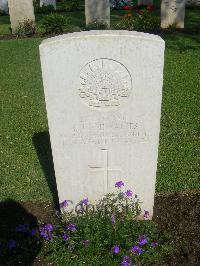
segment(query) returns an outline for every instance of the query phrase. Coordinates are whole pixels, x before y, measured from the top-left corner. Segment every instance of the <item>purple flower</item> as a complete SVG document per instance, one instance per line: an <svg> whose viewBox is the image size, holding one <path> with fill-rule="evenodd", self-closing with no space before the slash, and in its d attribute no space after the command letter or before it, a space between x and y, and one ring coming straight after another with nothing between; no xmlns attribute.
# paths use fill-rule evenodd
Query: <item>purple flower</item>
<svg viewBox="0 0 200 266"><path fill-rule="evenodd" d="M48 224L41 226L39 230L40 230L40 234L42 238L43 237L45 240L50 241L53 239L52 233L53 229L53 228L52 224Z"/></svg>
<svg viewBox="0 0 200 266"><path fill-rule="evenodd" d="M33 236L37 233L37 230L36 229L32 229L30 233L32 237Z"/></svg>
<svg viewBox="0 0 200 266"><path fill-rule="evenodd" d="M84 239L83 244L85 247L89 246L90 242L89 240L85 240Z"/></svg>
<svg viewBox="0 0 200 266"><path fill-rule="evenodd" d="M122 262L122 266L131 266L132 262L130 257L126 256L124 256Z"/></svg>
<svg viewBox="0 0 200 266"><path fill-rule="evenodd" d="M17 242L16 241L11 239L11 241L10 239L7 243L8 249L10 249L10 250L14 248L16 248Z"/></svg>
<svg viewBox="0 0 200 266"><path fill-rule="evenodd" d="M154 247L158 246L158 244L157 240L154 240L151 244L150 246L153 248Z"/></svg>
<svg viewBox="0 0 200 266"><path fill-rule="evenodd" d="M127 190L125 193L126 197L132 197L133 193L131 190Z"/></svg>
<svg viewBox="0 0 200 266"><path fill-rule="evenodd" d="M60 208L65 208L69 206L67 205L69 205L67 200L65 200L59 204L60 206Z"/></svg>
<svg viewBox="0 0 200 266"><path fill-rule="evenodd" d="M116 218L114 212L111 217L111 221L113 225L116 223Z"/></svg>
<svg viewBox="0 0 200 266"><path fill-rule="evenodd" d="M82 205L88 205L89 200L87 199L89 198L84 198L81 202Z"/></svg>
<svg viewBox="0 0 200 266"><path fill-rule="evenodd" d="M143 246L143 245L147 244L148 240L147 242L147 239L145 235L141 235L140 237L139 235L138 244L139 246Z"/></svg>
<svg viewBox="0 0 200 266"><path fill-rule="evenodd" d="M53 225L51 224L47 224L43 226L44 230L52 232L50 231L53 231Z"/></svg>
<svg viewBox="0 0 200 266"><path fill-rule="evenodd" d="M54 238L53 237L51 232L44 231L40 231L40 233L41 237L48 241L50 241Z"/></svg>
<svg viewBox="0 0 200 266"><path fill-rule="evenodd" d="M147 219L149 216L149 211L144 210L144 216L143 214L144 219Z"/></svg>
<svg viewBox="0 0 200 266"><path fill-rule="evenodd" d="M115 183L115 187L120 188L123 186L124 186L124 185L123 181L119 181Z"/></svg>
<svg viewBox="0 0 200 266"><path fill-rule="evenodd" d="M76 225L74 224L69 224L67 228L67 230L72 231L72 232L77 231Z"/></svg>
<svg viewBox="0 0 200 266"><path fill-rule="evenodd" d="M142 252L142 249L138 246L133 246L131 250L132 253L137 253L139 256Z"/></svg>
<svg viewBox="0 0 200 266"><path fill-rule="evenodd" d="M27 232L29 229L29 224L19 224L16 228L16 232Z"/></svg>
<svg viewBox="0 0 200 266"><path fill-rule="evenodd" d="M112 247L111 250L112 253L117 254L120 252L120 247L116 245Z"/></svg>
<svg viewBox="0 0 200 266"><path fill-rule="evenodd" d="M65 232L62 237L64 241L70 240L69 239L69 237L66 232Z"/></svg>

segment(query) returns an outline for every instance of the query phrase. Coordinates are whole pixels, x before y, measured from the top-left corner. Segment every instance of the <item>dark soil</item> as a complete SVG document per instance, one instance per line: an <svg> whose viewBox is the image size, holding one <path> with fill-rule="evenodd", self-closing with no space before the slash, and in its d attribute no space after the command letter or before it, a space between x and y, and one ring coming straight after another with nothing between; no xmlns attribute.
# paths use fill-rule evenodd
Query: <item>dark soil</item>
<svg viewBox="0 0 200 266"><path fill-rule="evenodd" d="M161 37L166 34L177 35L177 33L180 33L190 35L196 35L200 34L200 28L194 28L178 29L174 28L168 29L164 29L158 28L160 29L150 30L142 30L142 32L146 32L147 33L160 35ZM8 34L0 35L0 40L10 40L19 39L38 38L50 38L59 35L54 33L50 34L39 33L35 33L35 34L29 36L23 35L18 36L16 35ZM63 32L63 34L66 34L71 33L73 32ZM87 29L82 29L82 31L86 30ZM113 30L115 29L110 28Z"/></svg>
<svg viewBox="0 0 200 266"><path fill-rule="evenodd" d="M164 261L165 265L200 265L200 191L195 192L189 192L168 194L156 195L155 200L155 204L154 215L153 220L157 223L160 230L168 232L171 235L175 245L175 249L173 255L166 257Z"/></svg>
<svg viewBox="0 0 200 266"><path fill-rule="evenodd" d="M200 191L189 192L168 194L157 194L155 198L154 216L153 219L158 225L159 230L167 232L171 235L174 242L175 249L173 253L165 257L161 265L192 265L190 266L200 265ZM56 211L53 203L17 202L10 200L0 203L0 240L6 236L9 240L9 234L12 229L15 229L18 224L28 223L33 226L37 225L38 221L41 221L45 223L53 223L57 220ZM20 259L21 263L16 264L6 260L0 254L0 265L28 265L41 266L54 265L50 262L44 262L37 258L37 256L41 248L41 243L39 243L35 246L26 242L27 247L23 249L25 253L20 255Z"/></svg>

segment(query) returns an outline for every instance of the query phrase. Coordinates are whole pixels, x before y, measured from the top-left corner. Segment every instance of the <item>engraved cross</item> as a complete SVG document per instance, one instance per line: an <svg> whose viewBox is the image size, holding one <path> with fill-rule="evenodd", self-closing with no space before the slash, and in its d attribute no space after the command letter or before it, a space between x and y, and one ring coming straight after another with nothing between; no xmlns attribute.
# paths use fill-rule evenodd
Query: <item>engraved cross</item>
<svg viewBox="0 0 200 266"><path fill-rule="evenodd" d="M109 153L107 149L101 149L103 160L101 165L89 165L90 170L93 172L102 172L103 174L104 192L105 194L108 193L109 185L109 173L112 172L116 172L121 174L121 169L116 167L116 168L114 167L110 168L109 163ZM117 178L116 176L115 178Z"/></svg>

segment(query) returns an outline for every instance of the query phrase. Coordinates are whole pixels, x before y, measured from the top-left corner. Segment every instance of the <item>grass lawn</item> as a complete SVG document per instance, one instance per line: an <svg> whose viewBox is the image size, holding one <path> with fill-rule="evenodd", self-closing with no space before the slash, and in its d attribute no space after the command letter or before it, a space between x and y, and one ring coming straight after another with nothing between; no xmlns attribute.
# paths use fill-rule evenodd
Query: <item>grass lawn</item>
<svg viewBox="0 0 200 266"><path fill-rule="evenodd" d="M17 200L22 200L43 201L52 200L52 193L55 189L55 185L51 178L53 174L52 169L51 156L48 135L48 128L45 107L41 74L40 66L38 45L41 43L42 39L31 39L7 40L0 41L0 58L1 66L0 70L1 114L1 146L0 166L1 170L0 183L0 200L4 200L10 198ZM200 128L199 124L200 110L200 81L199 77L200 69L200 54L199 50L200 36L180 34L167 34L163 37L166 41L165 63L163 97L160 142L157 181L156 192L169 192L200 189L200 179L199 175L200 155L199 151L200 147Z"/></svg>

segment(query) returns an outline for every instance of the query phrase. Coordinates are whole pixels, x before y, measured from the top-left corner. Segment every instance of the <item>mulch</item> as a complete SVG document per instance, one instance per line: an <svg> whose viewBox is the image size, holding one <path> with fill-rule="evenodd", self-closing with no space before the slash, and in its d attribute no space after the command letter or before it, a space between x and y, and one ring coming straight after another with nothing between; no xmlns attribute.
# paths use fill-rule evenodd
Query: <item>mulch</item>
<svg viewBox="0 0 200 266"><path fill-rule="evenodd" d="M169 233L172 237L175 247L174 251L163 259L162 265L192 265L190 266L200 265L200 191L189 191L191 192L163 194L156 194L155 198L154 213L153 221L158 224L159 230ZM11 227L15 228L17 224L28 223L37 224L38 220L46 223L54 223L57 219L56 214L56 210L53 203L41 202L16 202L12 200L8 200L0 203L0 237L7 235ZM1 265L28 265L41 266L54 265L50 262L41 261L37 256L37 254L32 254L29 259L26 254L25 259L21 258L21 264L0 264Z"/></svg>

